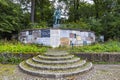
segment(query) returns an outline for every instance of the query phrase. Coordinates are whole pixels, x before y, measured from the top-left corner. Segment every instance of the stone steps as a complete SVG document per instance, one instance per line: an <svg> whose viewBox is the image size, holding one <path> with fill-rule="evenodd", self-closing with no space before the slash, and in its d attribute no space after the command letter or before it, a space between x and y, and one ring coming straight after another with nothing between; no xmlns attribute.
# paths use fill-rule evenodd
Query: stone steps
<svg viewBox="0 0 120 80"><path fill-rule="evenodd" d="M29 62L33 64L39 65L52 66L57 66L61 67L66 66L70 66L79 64L84 61L86 60L80 60L74 63L61 64L51 65L52 64L41 63L41 64L38 62L33 61L32 59L28 59L28 60L25 61L28 62Z"/></svg>
<svg viewBox="0 0 120 80"><path fill-rule="evenodd" d="M70 59L74 57L74 55L61 56L53 56L51 57L43 55L38 55L39 58L47 60L65 60Z"/></svg>
<svg viewBox="0 0 120 80"><path fill-rule="evenodd" d="M39 63L50 64L61 64L72 63L76 62L80 60L80 58L73 58L69 60L59 61L60 60L56 61L57 60L53 61L51 61L40 59L39 57L36 57L32 58L32 60Z"/></svg>
<svg viewBox="0 0 120 80"><path fill-rule="evenodd" d="M82 73L86 72L92 69L93 66L92 63L88 62L90 63L86 62L86 60L80 60L80 58L76 57L75 56L70 54L63 51L59 51L61 52L48 52L44 54L40 55L37 56L32 58L33 59L29 59L19 64L20 69L29 74L35 75L38 76L46 77L57 78L61 78L69 76L71 76Z"/></svg>
<svg viewBox="0 0 120 80"><path fill-rule="evenodd" d="M70 54L66 52L64 52L63 53L61 52L62 53L57 52L55 52L49 53L51 52L43 54L46 56L51 56L49 57L54 56L54 57L61 56L66 56Z"/></svg>
<svg viewBox="0 0 120 80"><path fill-rule="evenodd" d="M59 70L55 71L57 70L45 70L47 69L43 70L32 67L28 67L25 62L21 62L23 63L20 63L19 67L25 72L29 73L30 74L42 77L46 77L55 78L59 78L57 77L61 78L69 76L71 76L86 72L92 69L92 63L88 63L85 65L84 66L73 69Z"/></svg>
<svg viewBox="0 0 120 80"><path fill-rule="evenodd" d="M26 61L26 64L32 67L40 69L54 70L62 70L75 68L83 66L85 63L86 65L86 61L85 60L81 60L81 61L71 64L67 65L69 64L57 65L48 65L36 63L34 62L30 59Z"/></svg>

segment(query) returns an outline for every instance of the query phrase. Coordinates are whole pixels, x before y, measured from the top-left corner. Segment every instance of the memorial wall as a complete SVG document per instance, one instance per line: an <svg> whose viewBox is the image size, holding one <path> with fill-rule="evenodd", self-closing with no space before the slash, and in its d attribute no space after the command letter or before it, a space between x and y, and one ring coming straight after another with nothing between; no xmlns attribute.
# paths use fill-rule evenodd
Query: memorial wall
<svg viewBox="0 0 120 80"><path fill-rule="evenodd" d="M95 36L94 32L86 31L72 30L56 29L35 29L33 30L25 30L20 32L19 36L19 40L24 43L33 43L42 44L46 46L56 47L63 46L72 46L70 45L76 46L80 46L87 45L91 44L95 42Z"/></svg>

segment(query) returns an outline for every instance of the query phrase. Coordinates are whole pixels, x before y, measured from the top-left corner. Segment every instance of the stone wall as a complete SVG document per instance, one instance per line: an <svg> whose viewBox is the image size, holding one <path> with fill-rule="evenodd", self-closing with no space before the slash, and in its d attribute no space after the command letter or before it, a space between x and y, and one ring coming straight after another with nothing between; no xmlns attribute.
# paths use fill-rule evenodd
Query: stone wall
<svg viewBox="0 0 120 80"><path fill-rule="evenodd" d="M120 62L120 53L110 53L106 52L108 53L71 53L77 56L83 58L81 59L85 59L89 61L96 62L110 62L108 63Z"/></svg>
<svg viewBox="0 0 120 80"><path fill-rule="evenodd" d="M41 53L36 54L32 53L23 54L17 53L14 54L10 53L0 53L0 57L5 57L6 58L13 57L20 58L24 60L31 58L34 56L36 56Z"/></svg>
<svg viewBox="0 0 120 80"><path fill-rule="evenodd" d="M89 60L88 61L92 61L92 62L109 62L109 63L120 62L120 53L70 53L75 55L83 59ZM33 57L33 56L37 56L38 54L33 54L33 53L30 53L30 54L7 54L7 53L5 54L5 53L0 53L0 55L1 57L4 56L5 57L15 56L15 57L18 57L22 59L25 60ZM40 54L40 53L39 54Z"/></svg>

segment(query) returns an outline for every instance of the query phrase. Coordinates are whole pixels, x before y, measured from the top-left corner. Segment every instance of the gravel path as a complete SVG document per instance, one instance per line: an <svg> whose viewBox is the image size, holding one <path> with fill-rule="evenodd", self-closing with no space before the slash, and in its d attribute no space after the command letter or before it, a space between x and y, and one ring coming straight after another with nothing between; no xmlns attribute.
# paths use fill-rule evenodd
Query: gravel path
<svg viewBox="0 0 120 80"><path fill-rule="evenodd" d="M7 76L7 72L6 70L0 74L0 80L120 80L120 65L94 65L94 69L87 73L83 74L80 75L76 77L72 76L73 77L69 77L66 79L47 79L34 76L29 75L25 73L20 70L19 70L18 66L12 65L14 66L10 66L9 69L7 69L9 73ZM9 70L11 67L14 68L13 72L11 73L10 74ZM1 64L0 66L1 68ZM4 68L4 65L3 66Z"/></svg>
<svg viewBox="0 0 120 80"><path fill-rule="evenodd" d="M76 80L120 80L120 65L94 65L94 69L88 73L87 73L76 78Z"/></svg>

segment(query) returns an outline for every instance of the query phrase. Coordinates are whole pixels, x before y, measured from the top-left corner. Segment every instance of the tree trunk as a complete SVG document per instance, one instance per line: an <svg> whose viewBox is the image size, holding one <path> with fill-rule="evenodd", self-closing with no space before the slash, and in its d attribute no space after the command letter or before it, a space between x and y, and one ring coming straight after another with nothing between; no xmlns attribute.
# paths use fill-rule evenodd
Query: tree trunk
<svg viewBox="0 0 120 80"><path fill-rule="evenodd" d="M74 0L74 19L73 19L75 23L76 20L76 16L75 18L76 14L76 0Z"/></svg>
<svg viewBox="0 0 120 80"><path fill-rule="evenodd" d="M93 0L95 4L95 12L96 16L95 14L96 18L97 20L99 17L100 8L99 8L102 4L101 5L101 1L97 0Z"/></svg>
<svg viewBox="0 0 120 80"><path fill-rule="evenodd" d="M74 21L75 23L78 19L79 21L79 16L78 12L79 6L79 0L74 0Z"/></svg>
<svg viewBox="0 0 120 80"><path fill-rule="evenodd" d="M31 22L34 23L35 15L35 0L31 0Z"/></svg>

